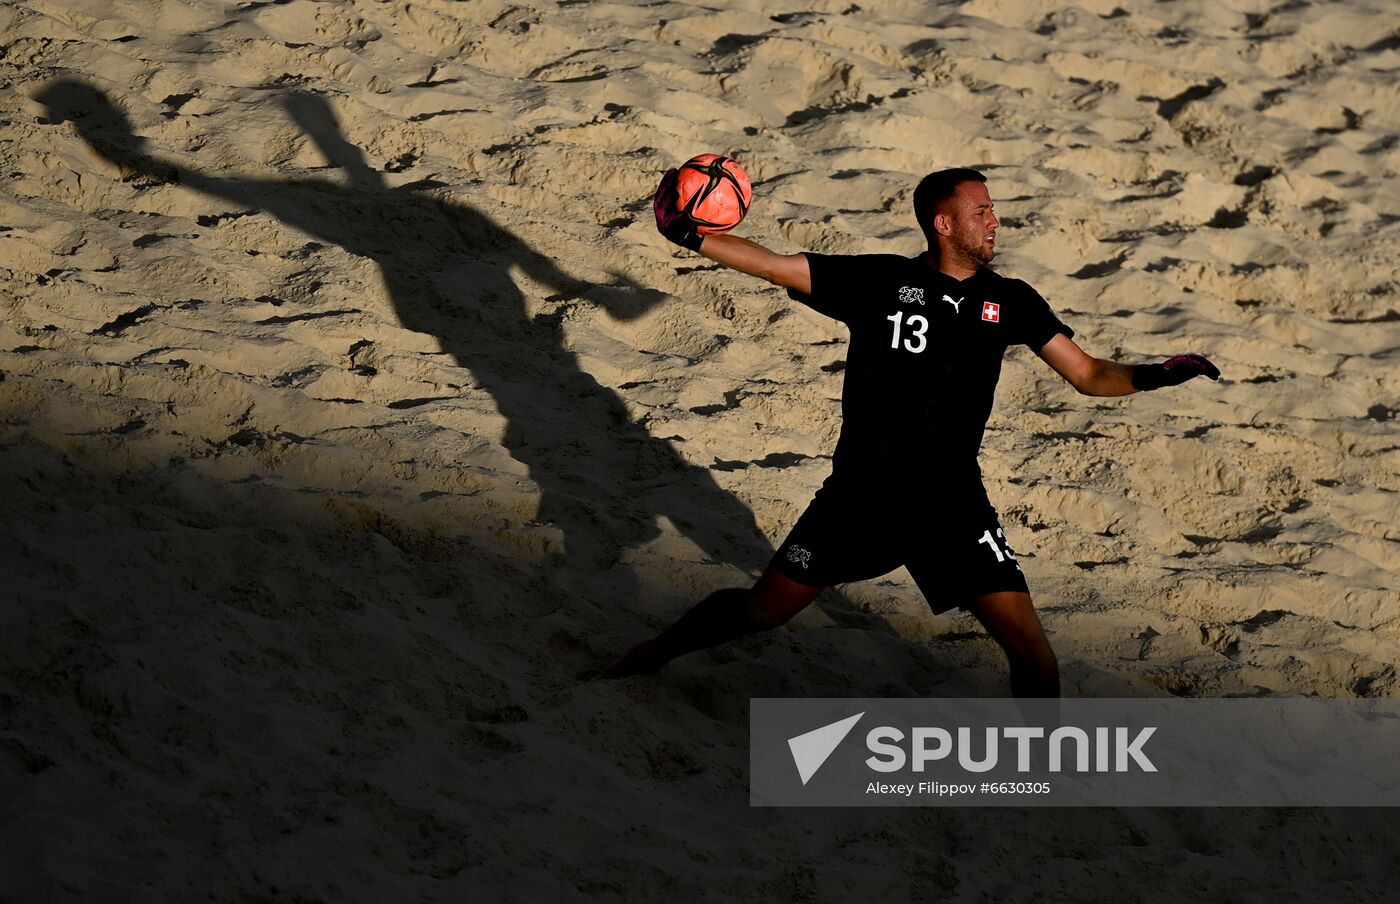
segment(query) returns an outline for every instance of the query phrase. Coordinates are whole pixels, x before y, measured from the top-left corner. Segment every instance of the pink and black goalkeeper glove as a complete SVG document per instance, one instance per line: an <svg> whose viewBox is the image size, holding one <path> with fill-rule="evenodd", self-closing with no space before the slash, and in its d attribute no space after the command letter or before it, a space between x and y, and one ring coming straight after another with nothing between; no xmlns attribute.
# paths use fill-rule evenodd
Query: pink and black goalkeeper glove
<svg viewBox="0 0 1400 904"><path fill-rule="evenodd" d="M670 241L682 247L698 252L704 237L698 233L696 225L684 210L678 209L679 196L677 187L678 169L672 168L664 174L653 200L653 207L658 231Z"/></svg>
<svg viewBox="0 0 1400 904"><path fill-rule="evenodd" d="M1140 391L1148 391L1178 385L1198 376L1206 376L1213 380L1219 380L1220 370L1204 356L1193 354L1173 356L1165 362L1155 364L1137 365L1132 368L1131 382L1134 388Z"/></svg>

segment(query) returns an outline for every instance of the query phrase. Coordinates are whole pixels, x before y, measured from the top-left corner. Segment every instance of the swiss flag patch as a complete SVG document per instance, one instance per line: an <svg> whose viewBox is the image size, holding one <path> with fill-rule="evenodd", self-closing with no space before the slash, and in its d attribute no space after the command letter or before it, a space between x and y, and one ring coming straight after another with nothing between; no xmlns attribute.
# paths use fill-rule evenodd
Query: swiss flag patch
<svg viewBox="0 0 1400 904"><path fill-rule="evenodd" d="M999 304L987 301L983 303L981 316L984 321L994 322L999 322L1000 314L1000 308Z"/></svg>

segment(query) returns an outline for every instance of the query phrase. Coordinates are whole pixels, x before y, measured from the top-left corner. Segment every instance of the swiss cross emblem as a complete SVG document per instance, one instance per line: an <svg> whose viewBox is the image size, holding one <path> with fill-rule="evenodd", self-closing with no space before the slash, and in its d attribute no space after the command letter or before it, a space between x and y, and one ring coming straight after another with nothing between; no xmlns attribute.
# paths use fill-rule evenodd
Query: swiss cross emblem
<svg viewBox="0 0 1400 904"><path fill-rule="evenodd" d="M982 320L990 322L999 322L1000 314L1000 308L999 304L987 301L983 303L982 312Z"/></svg>

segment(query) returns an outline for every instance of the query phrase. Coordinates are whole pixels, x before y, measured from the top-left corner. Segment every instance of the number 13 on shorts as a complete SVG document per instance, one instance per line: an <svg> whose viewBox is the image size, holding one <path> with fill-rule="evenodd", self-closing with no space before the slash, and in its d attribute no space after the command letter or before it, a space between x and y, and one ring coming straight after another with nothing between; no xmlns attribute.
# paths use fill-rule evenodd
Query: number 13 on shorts
<svg viewBox="0 0 1400 904"><path fill-rule="evenodd" d="M996 558L997 563L1002 563L1009 559L1016 568L1020 567L1015 555L1006 541L1002 529L998 526L994 537L992 529L987 529L979 539L978 543L987 545Z"/></svg>

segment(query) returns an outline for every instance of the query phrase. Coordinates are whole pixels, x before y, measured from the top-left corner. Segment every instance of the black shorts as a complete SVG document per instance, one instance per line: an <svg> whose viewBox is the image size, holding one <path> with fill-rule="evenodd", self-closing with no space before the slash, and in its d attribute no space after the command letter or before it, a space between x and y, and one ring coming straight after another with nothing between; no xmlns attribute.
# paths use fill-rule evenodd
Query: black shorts
<svg viewBox="0 0 1400 904"><path fill-rule="evenodd" d="M872 579L905 565L935 614L970 604L974 596L1005 591L1028 592L1028 585L993 508L979 482L963 494L916 503L907 499L905 507L895 510L877 493L829 485L823 486L775 554L769 565L785 576L806 586L821 587Z"/></svg>

